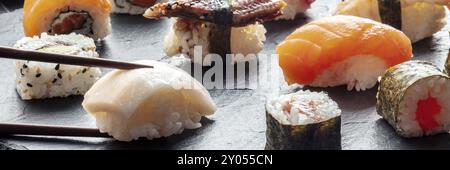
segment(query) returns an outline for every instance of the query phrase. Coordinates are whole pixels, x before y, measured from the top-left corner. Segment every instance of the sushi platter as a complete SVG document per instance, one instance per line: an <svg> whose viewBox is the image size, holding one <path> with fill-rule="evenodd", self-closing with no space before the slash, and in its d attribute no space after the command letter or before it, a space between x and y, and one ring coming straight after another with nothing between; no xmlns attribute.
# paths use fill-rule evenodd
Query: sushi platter
<svg viewBox="0 0 450 170"><path fill-rule="evenodd" d="M111 68L77 66L21 60L0 59L0 123L80 127L100 130L104 135L90 137L13 134L0 136L0 149L76 149L96 150L119 149L220 150L307 149L380 150L450 149L450 107L439 102L450 100L450 76L450 65L446 66L450 45L450 18L450 1L440 0L425 2L384 0L365 2L361 0L242 0L230 1L220 0L208 3L204 0L179 0L151 5L139 0L134 6L123 0L106 0L84 1L59 0L39 5L40 1L26 0L22 1L0 1L0 46L11 47L16 49L123 61L149 66L153 68L115 70ZM209 88L208 83L200 83L196 77L179 69L175 58L189 59L189 66L198 64L196 50L203 52L199 59L211 59L204 54L215 53L222 55L238 53L247 54L259 53L257 60L258 69L244 74L243 82L244 88ZM177 89L170 86L193 84L193 89ZM56 17L51 13L52 9L68 9ZM266 81L258 80L262 75L270 78ZM202 45L207 48L195 49L193 45ZM244 61L232 60L233 64L248 61ZM381 13L374 14L374 7ZM51 22L42 18L54 18ZM92 28L84 29L89 23ZM70 7L62 5L73 3Z"/></svg>

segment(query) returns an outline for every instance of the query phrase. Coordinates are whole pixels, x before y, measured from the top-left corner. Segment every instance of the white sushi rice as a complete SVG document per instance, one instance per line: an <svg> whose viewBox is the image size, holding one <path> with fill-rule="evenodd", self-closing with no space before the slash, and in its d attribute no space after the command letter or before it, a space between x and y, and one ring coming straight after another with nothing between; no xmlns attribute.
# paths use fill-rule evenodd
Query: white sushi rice
<svg viewBox="0 0 450 170"><path fill-rule="evenodd" d="M136 15L142 14L151 6L146 7L142 7L137 5L134 5L127 0L110 0L111 3L113 7L112 11L115 13L118 13ZM155 4L158 3L168 2L166 1L168 0L156 0Z"/></svg>
<svg viewBox="0 0 450 170"><path fill-rule="evenodd" d="M175 56L180 54L186 57L193 59L195 63L203 63L198 58L194 59L194 50L196 46L201 47L203 60L208 61L211 59L205 58L209 53L209 42L208 38L210 33L211 23L194 21L190 21L185 19L173 19L174 23L172 28L169 33L165 38L164 45L164 52L169 56ZM258 24L242 27L233 27L231 31L230 43L231 53L236 54L241 54L245 56L258 53L264 48L264 41L266 41L265 33L267 32L263 25Z"/></svg>
<svg viewBox="0 0 450 170"><path fill-rule="evenodd" d="M326 93L322 92L298 91L298 92L280 96L270 100L266 104L266 108L267 112L273 116L276 120L285 125L305 125L315 123L323 122L341 115L341 111L338 106L336 102L331 99Z"/></svg>
<svg viewBox="0 0 450 170"><path fill-rule="evenodd" d="M384 74L385 70L388 68L383 60L378 57L370 55L357 55L349 58L343 61L339 62L327 69L317 76L313 83L311 83L311 86L318 87L332 87L342 85L347 85L347 90L351 90L364 91L373 87L377 84L378 77Z"/></svg>
<svg viewBox="0 0 450 170"><path fill-rule="evenodd" d="M205 57L209 52L209 47L208 38L211 26L210 27L210 23L205 22L201 22L187 21L189 20L175 18L173 21L173 25L168 34L165 38L164 43L164 51L168 56L172 56L183 55L184 57L194 59L194 47L196 46L201 47L202 51L202 57ZM197 59L193 61L200 64L203 62Z"/></svg>
<svg viewBox="0 0 450 170"><path fill-rule="evenodd" d="M95 117L97 125L101 132L108 133L116 139L122 141L127 141L136 140L142 137L149 139L160 138L182 133L186 129L195 129L201 127L200 121L202 116L211 115L216 111L216 107L209 94L202 84L193 78L187 73L180 69L161 62L146 60L138 63L151 65L155 68L147 69L121 70L112 71L108 73L99 80L86 94L82 104L85 110Z"/></svg>
<svg viewBox="0 0 450 170"><path fill-rule="evenodd" d="M251 25L244 27L233 27L231 31L231 39L230 44L231 52L234 54L241 54L245 56L251 54L255 54L255 55L261 51L263 49L266 38L265 34L268 32L262 24L253 24L255 25Z"/></svg>
<svg viewBox="0 0 450 170"><path fill-rule="evenodd" d="M38 99L58 97L66 97L72 95L83 95L101 75L100 69L87 67L58 64L46 63L30 61L15 60L16 88L18 93L23 100ZM73 33L68 35L51 36L44 33L40 37L36 36L31 38L27 37L20 40L13 46L16 48L26 50L33 50L45 52L74 55L89 57L98 57L99 55L96 51L96 47L93 40L87 37Z"/></svg>
<svg viewBox="0 0 450 170"><path fill-rule="evenodd" d="M277 20L294 20L297 14L306 12L306 10L310 8L310 5L305 3L304 4L304 0L285 0L283 1L287 3L287 5L283 10L283 15L282 15L279 17L277 17Z"/></svg>
<svg viewBox="0 0 450 170"><path fill-rule="evenodd" d="M450 131L450 105L446 103L450 100L450 82L446 78L434 76L432 77L426 78L418 81L412 86L408 88L399 106L399 112L397 118L397 129L401 129L403 134L408 137L420 137L426 135L431 135ZM430 97L430 96L436 99L441 108L440 112L434 118L440 126L432 131L426 132L423 131L420 126L416 119L417 104L420 100L424 100Z"/></svg>

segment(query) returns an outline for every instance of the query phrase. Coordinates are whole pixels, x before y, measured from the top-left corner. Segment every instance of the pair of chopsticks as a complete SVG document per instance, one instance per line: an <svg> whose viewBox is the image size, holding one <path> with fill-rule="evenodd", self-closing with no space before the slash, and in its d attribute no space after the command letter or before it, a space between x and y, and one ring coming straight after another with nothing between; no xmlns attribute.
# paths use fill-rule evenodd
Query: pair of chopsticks
<svg viewBox="0 0 450 170"><path fill-rule="evenodd" d="M111 137L105 133L101 133L98 129L94 128L69 127L67 126L53 126L45 125L29 124L7 123L0 123L0 135L21 135L44 136L53 136L76 137Z"/></svg>
<svg viewBox="0 0 450 170"><path fill-rule="evenodd" d="M0 58L14 59L21 60L33 61L62 64L83 66L121 69L125 70L143 68L153 68L153 66L121 61L97 58L91 58L78 56L58 54L33 51L21 50L9 47L0 46ZM63 136L86 137L108 137L108 134L100 133L98 129L92 128L84 128L61 126L48 126L44 125L22 124L0 123L0 135L26 135L49 136Z"/></svg>

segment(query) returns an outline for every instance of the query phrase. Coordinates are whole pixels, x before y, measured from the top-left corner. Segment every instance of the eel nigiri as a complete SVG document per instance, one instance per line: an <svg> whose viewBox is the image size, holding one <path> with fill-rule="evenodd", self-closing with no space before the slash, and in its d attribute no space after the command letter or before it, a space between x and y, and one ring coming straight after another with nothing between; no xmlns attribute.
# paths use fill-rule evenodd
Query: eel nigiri
<svg viewBox="0 0 450 170"><path fill-rule="evenodd" d="M23 23L25 35L29 37L40 35L41 33L58 34L68 34L73 32L91 37L96 40L98 39L102 39L108 35L111 31L110 17L109 15L112 7L109 0L25 0L24 5L24 10Z"/></svg>
<svg viewBox="0 0 450 170"><path fill-rule="evenodd" d="M345 0L339 4L336 10L336 14L341 15L352 15L367 18L390 25L402 31L410 38L413 43L431 36L443 28L446 24L446 13L445 6L450 6L450 0Z"/></svg>
<svg viewBox="0 0 450 170"><path fill-rule="evenodd" d="M263 49L266 30L261 23L265 21L272 20L281 15L282 11L286 4L281 0L216 0L212 1L208 0L178 0L165 3L159 3L148 9L144 16L150 19L158 19L166 17L176 17L173 25L165 39L164 46L165 53L169 56L176 56L183 55L184 57L194 59L194 63L203 63L204 60L209 61L208 54L216 54L224 58L229 54L255 55ZM200 50L201 54L194 55L193 53ZM193 56L201 56L198 59Z"/></svg>
<svg viewBox="0 0 450 170"><path fill-rule="evenodd" d="M306 85L318 87L330 87L342 85L347 85L348 90L356 89L358 91L374 87L377 82L377 78L383 74L385 70L392 66L408 60L412 57L412 46L410 41L406 35L400 31L390 26L368 19L351 16L333 16L314 21L299 28L278 45L276 49L279 56L279 64L283 71L286 81L290 84L296 83Z"/></svg>
<svg viewBox="0 0 450 170"><path fill-rule="evenodd" d="M448 133L450 130L450 106L448 102L450 99L450 78L439 70L439 68L428 62L422 61L409 61L390 68L381 78L380 83L379 90L377 94L377 102L376 106L378 114L384 118L396 131L400 136L407 137L418 137L442 133Z"/></svg>
<svg viewBox="0 0 450 170"><path fill-rule="evenodd" d="M195 129L201 127L200 119L204 116L213 114L216 110L216 106L208 92L203 85L183 70L167 64L155 61L145 60L138 63L147 64L155 67L151 69L117 70L108 73L95 83L89 91L85 94L82 106L89 113L95 117L97 126L101 132L109 134L119 141L129 141L144 137L148 139L160 138L182 133L184 129Z"/></svg>

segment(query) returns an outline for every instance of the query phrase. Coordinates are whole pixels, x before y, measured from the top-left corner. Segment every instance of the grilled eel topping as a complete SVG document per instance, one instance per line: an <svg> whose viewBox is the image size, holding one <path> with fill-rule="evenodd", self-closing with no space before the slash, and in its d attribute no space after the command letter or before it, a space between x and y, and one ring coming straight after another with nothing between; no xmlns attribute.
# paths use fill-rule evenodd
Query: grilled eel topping
<svg viewBox="0 0 450 170"><path fill-rule="evenodd" d="M228 25L237 27L240 26L244 26L258 22L262 22L272 20L281 15L282 15L282 10L287 4L282 0L178 0L173 2L159 3L150 8L145 12L144 16L151 19L159 19L165 17L181 17L206 21L222 25Z"/></svg>

